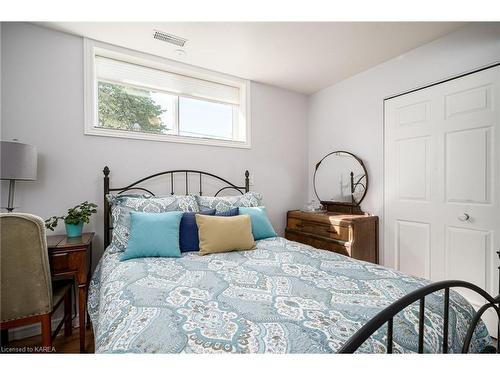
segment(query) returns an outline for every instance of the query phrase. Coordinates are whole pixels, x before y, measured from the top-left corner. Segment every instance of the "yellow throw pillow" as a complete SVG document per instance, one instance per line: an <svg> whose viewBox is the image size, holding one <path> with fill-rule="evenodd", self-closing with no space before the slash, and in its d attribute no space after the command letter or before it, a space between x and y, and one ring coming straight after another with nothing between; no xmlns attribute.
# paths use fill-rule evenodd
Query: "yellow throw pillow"
<svg viewBox="0 0 500 375"><path fill-rule="evenodd" d="M241 215L228 217L201 215L197 214L196 218L199 234L199 254L202 255L239 250L250 250L255 248L254 237L253 239L251 220L250 215Z"/></svg>

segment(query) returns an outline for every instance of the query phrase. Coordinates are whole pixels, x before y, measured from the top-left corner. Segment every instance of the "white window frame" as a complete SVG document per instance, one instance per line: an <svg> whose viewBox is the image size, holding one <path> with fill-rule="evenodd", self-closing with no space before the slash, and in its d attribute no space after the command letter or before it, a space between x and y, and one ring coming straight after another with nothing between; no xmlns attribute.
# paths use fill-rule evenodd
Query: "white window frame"
<svg viewBox="0 0 500 375"><path fill-rule="evenodd" d="M193 144L242 148L251 149L250 81L236 77L212 71L160 57L84 38L84 134L89 135L135 139ZM205 80L232 86L239 88L240 98L238 125L239 130L245 128L246 136L245 141L227 140L212 138L186 136L175 134L154 134L102 128L97 127L98 122L97 83L95 72L95 55L116 59L125 62ZM234 124L237 122L233 121L233 135L236 130Z"/></svg>

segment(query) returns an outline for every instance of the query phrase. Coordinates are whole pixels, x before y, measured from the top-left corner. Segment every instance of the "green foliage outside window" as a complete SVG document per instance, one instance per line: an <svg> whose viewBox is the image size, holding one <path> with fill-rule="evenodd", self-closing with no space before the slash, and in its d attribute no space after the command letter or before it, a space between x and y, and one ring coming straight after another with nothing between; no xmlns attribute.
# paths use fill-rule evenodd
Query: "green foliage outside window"
<svg viewBox="0 0 500 375"><path fill-rule="evenodd" d="M150 96L150 92L146 90L142 90L134 88L133 91L127 89L122 86L105 82L98 82L98 98L99 126L108 128L156 133L163 133L167 128L160 117L167 109L162 109L161 105L156 104Z"/></svg>

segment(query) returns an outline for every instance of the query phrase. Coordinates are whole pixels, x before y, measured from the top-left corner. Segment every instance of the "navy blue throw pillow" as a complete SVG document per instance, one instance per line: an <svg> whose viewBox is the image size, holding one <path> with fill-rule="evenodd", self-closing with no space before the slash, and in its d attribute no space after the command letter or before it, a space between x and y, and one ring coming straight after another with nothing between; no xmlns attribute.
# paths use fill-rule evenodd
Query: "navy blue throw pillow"
<svg viewBox="0 0 500 375"><path fill-rule="evenodd" d="M214 215L217 216L238 216L239 214L239 208L237 207L235 208L233 208L227 211L222 212L218 212Z"/></svg>
<svg viewBox="0 0 500 375"><path fill-rule="evenodd" d="M180 248L181 252L199 251L199 242L198 227L196 223L195 214L210 215L214 215L216 210L213 209L200 212L184 212L180 224L180 234L179 238Z"/></svg>

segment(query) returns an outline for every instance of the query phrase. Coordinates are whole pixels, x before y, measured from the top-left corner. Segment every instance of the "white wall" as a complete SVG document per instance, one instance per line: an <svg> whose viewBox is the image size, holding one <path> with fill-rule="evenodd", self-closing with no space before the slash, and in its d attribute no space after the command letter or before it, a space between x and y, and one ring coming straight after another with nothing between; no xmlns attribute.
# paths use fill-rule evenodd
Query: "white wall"
<svg viewBox="0 0 500 375"><path fill-rule="evenodd" d="M389 96L493 63L500 61L500 23L469 25L443 37L332 86L309 97L309 109L308 120L309 142L308 154L309 162L309 181L312 181L313 166L325 154L336 149L348 150L358 155L366 164L370 180L370 187L362 208L366 211L381 217L380 235L381 243L381 259L383 259L383 137L383 99ZM312 187L309 183L309 196L313 196Z"/></svg>
<svg viewBox="0 0 500 375"><path fill-rule="evenodd" d="M303 95L253 82L251 88L252 150L91 136L83 135L83 38L28 24L18 23L3 23L1 36L2 69L2 139L8 140L14 138L37 146L39 155L38 181L34 182L17 182L15 205L20 207L18 211L30 212L44 217L63 214L67 208L86 200L95 202L102 206L102 170L104 165L110 166L112 185L120 186L155 172L171 169L198 169L212 172L235 183L244 184L244 171L248 168L254 179L252 190L262 193L273 223L279 233L283 234L287 210L301 207L307 198L307 141L307 98ZM98 259L102 250L102 209L86 228L98 233L94 259ZM6 183L2 182L2 203L6 203ZM59 225L58 232L64 232L63 225Z"/></svg>

